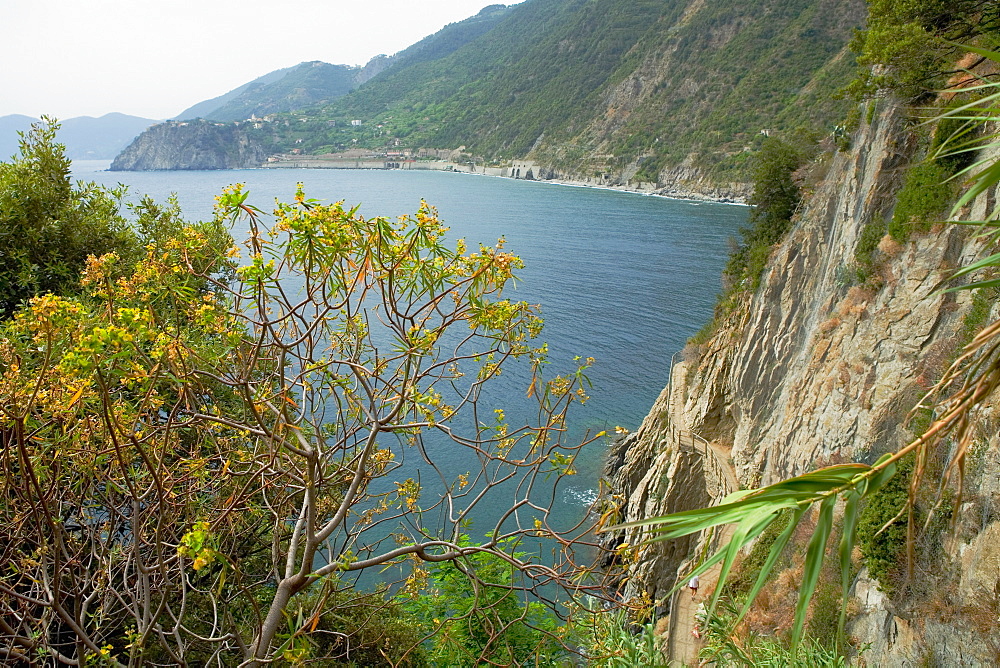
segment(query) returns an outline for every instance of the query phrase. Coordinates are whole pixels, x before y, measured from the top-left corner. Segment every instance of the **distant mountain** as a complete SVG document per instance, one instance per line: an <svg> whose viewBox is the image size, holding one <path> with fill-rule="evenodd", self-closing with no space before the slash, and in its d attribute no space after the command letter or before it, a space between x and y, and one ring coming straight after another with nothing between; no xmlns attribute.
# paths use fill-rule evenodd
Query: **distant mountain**
<svg viewBox="0 0 1000 668"><path fill-rule="evenodd" d="M333 65L318 61L300 63L296 66L274 71L218 97L194 105L177 116L177 120L190 120L196 118L219 121L236 121L248 119L253 115L260 117L273 113L293 111L318 104L328 103L354 89L357 85L362 68L343 65Z"/></svg>
<svg viewBox="0 0 1000 668"><path fill-rule="evenodd" d="M172 120L188 120L198 118L210 119L213 112L221 108L230 102L238 98L252 88L266 86L279 80L294 68L289 67L273 71L217 97L197 103L175 116Z"/></svg>
<svg viewBox="0 0 1000 668"><path fill-rule="evenodd" d="M86 116L71 118L60 122L61 127L57 136L58 141L66 145L66 155L72 159L112 159L139 134L159 121L118 113L110 113L98 118ZM0 117L0 159L6 159L18 153L19 147L17 133L29 130L32 123L36 123L40 120L22 115L9 115Z"/></svg>
<svg viewBox="0 0 1000 668"><path fill-rule="evenodd" d="M0 117L0 160L5 160L17 153L19 149L18 137L17 133L27 131L33 122L37 122L38 119L23 115L9 115Z"/></svg>
<svg viewBox="0 0 1000 668"><path fill-rule="evenodd" d="M159 121L114 112L95 118L86 116L71 118L61 122L61 127L58 137L67 147L67 155L72 159L112 159L138 135L147 128Z"/></svg>

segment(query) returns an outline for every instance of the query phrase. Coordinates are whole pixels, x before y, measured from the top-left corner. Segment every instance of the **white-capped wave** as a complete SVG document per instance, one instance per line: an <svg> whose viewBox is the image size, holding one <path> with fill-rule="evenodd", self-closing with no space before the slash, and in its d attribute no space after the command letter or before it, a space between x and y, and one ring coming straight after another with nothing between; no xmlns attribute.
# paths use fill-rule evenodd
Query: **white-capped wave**
<svg viewBox="0 0 1000 668"><path fill-rule="evenodd" d="M564 491L564 497L566 502L576 505L587 507L591 506L598 499L598 493L596 489L588 488L567 487Z"/></svg>

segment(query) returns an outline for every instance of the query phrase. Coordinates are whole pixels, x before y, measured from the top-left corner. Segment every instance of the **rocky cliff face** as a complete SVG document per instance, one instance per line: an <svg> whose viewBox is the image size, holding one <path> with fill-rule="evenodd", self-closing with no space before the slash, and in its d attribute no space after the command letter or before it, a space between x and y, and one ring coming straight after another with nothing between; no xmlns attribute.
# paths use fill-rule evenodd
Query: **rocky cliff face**
<svg viewBox="0 0 1000 668"><path fill-rule="evenodd" d="M259 166L267 157L267 151L251 138L240 124L227 123L223 124L204 121L176 122L171 121L151 127L136 138L112 163L110 171L200 170L246 168Z"/></svg>
<svg viewBox="0 0 1000 668"><path fill-rule="evenodd" d="M940 284L959 266L982 253L981 242L958 226L941 226L902 245L885 238L880 247L887 256L878 290L850 284L849 276L859 238L867 222L891 213L901 174L915 150L911 131L896 108L884 108L855 136L854 150L826 157L814 167L819 177L788 238L774 249L759 289L733 310L708 342L674 365L672 384L638 431L614 452L609 466L617 489L627 501L622 510L626 521L705 505L706 496L716 502L726 490L703 472L712 464L730 469L744 488L766 485L821 465L842 461L870 461L912 439L905 417L956 351L959 331L971 300L969 293L941 293ZM965 491L966 504L956 533L946 543L941 567L955 569L954 592L946 592L940 614L888 601L862 573L856 586L858 611L849 630L860 642L873 644L864 658L871 665L916 665L927 658L935 665L996 665L997 646L969 610L996 615L982 597L1000 595L1000 550L994 537L1000 534L1000 444L989 408L979 416L984 425ZM694 556L691 544L658 543L640 557L630 571L627 594L648 593L657 603L682 574L686 560ZM981 219L988 203L984 196L969 213L969 219ZM705 438L701 453L684 447L683 439ZM643 535L635 530L615 538L636 545Z"/></svg>
<svg viewBox="0 0 1000 668"><path fill-rule="evenodd" d="M660 172L657 182L645 182L636 177L640 166L634 162L623 169L604 172L597 175L568 171L543 163L538 166L537 179L555 179L566 182L586 184L590 186L620 188L677 198L737 203L745 203L752 192L752 183L732 182L722 183L706 174L704 170L696 167L691 159L686 159L680 164L667 168Z"/></svg>

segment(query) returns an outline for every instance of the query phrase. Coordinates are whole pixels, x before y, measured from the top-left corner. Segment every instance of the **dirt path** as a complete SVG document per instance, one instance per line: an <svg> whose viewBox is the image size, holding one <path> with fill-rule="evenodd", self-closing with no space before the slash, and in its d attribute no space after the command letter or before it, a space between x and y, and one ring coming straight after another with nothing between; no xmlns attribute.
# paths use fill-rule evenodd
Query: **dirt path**
<svg viewBox="0 0 1000 668"><path fill-rule="evenodd" d="M697 656L703 641L694 635L696 616L700 604L709 600L716 587L722 564L718 564L701 575L697 594L693 598L687 586L672 595L670 618L666 635L667 655L671 665L699 666ZM713 468L720 479L718 501L727 494L739 488L738 479L731 462L729 449L717 444L708 442L691 432L684 418L679 393L671 391L669 406L670 433L674 448L689 444L705 458L705 469ZM726 525L722 530L715 545L724 544L732 536L733 526ZM686 368L681 364L675 370L682 376L677 384L672 383L672 387L683 387Z"/></svg>
<svg viewBox="0 0 1000 668"><path fill-rule="evenodd" d="M697 594L693 598L686 586L674 595L672 608L676 617L676 622L670 625L670 635L668 639L669 657L672 665L699 666L698 653L703 644L702 639L694 635L697 614L702 603L707 604L716 588L721 565L716 565L701 575ZM731 526L726 526L720 535L720 542L725 542L730 538L733 530Z"/></svg>

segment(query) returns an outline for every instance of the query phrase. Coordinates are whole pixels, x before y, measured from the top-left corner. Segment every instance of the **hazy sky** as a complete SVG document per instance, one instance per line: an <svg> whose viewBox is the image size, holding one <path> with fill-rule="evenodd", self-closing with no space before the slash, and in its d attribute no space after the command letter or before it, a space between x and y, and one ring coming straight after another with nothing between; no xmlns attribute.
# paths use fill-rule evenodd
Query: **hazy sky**
<svg viewBox="0 0 1000 668"><path fill-rule="evenodd" d="M473 15L495 0L161 0L0 0L0 114L51 115L61 119L84 115L99 116L113 111L164 120L200 101L215 97L271 71L314 59L336 64L360 65L379 53L393 54L446 25Z"/></svg>

